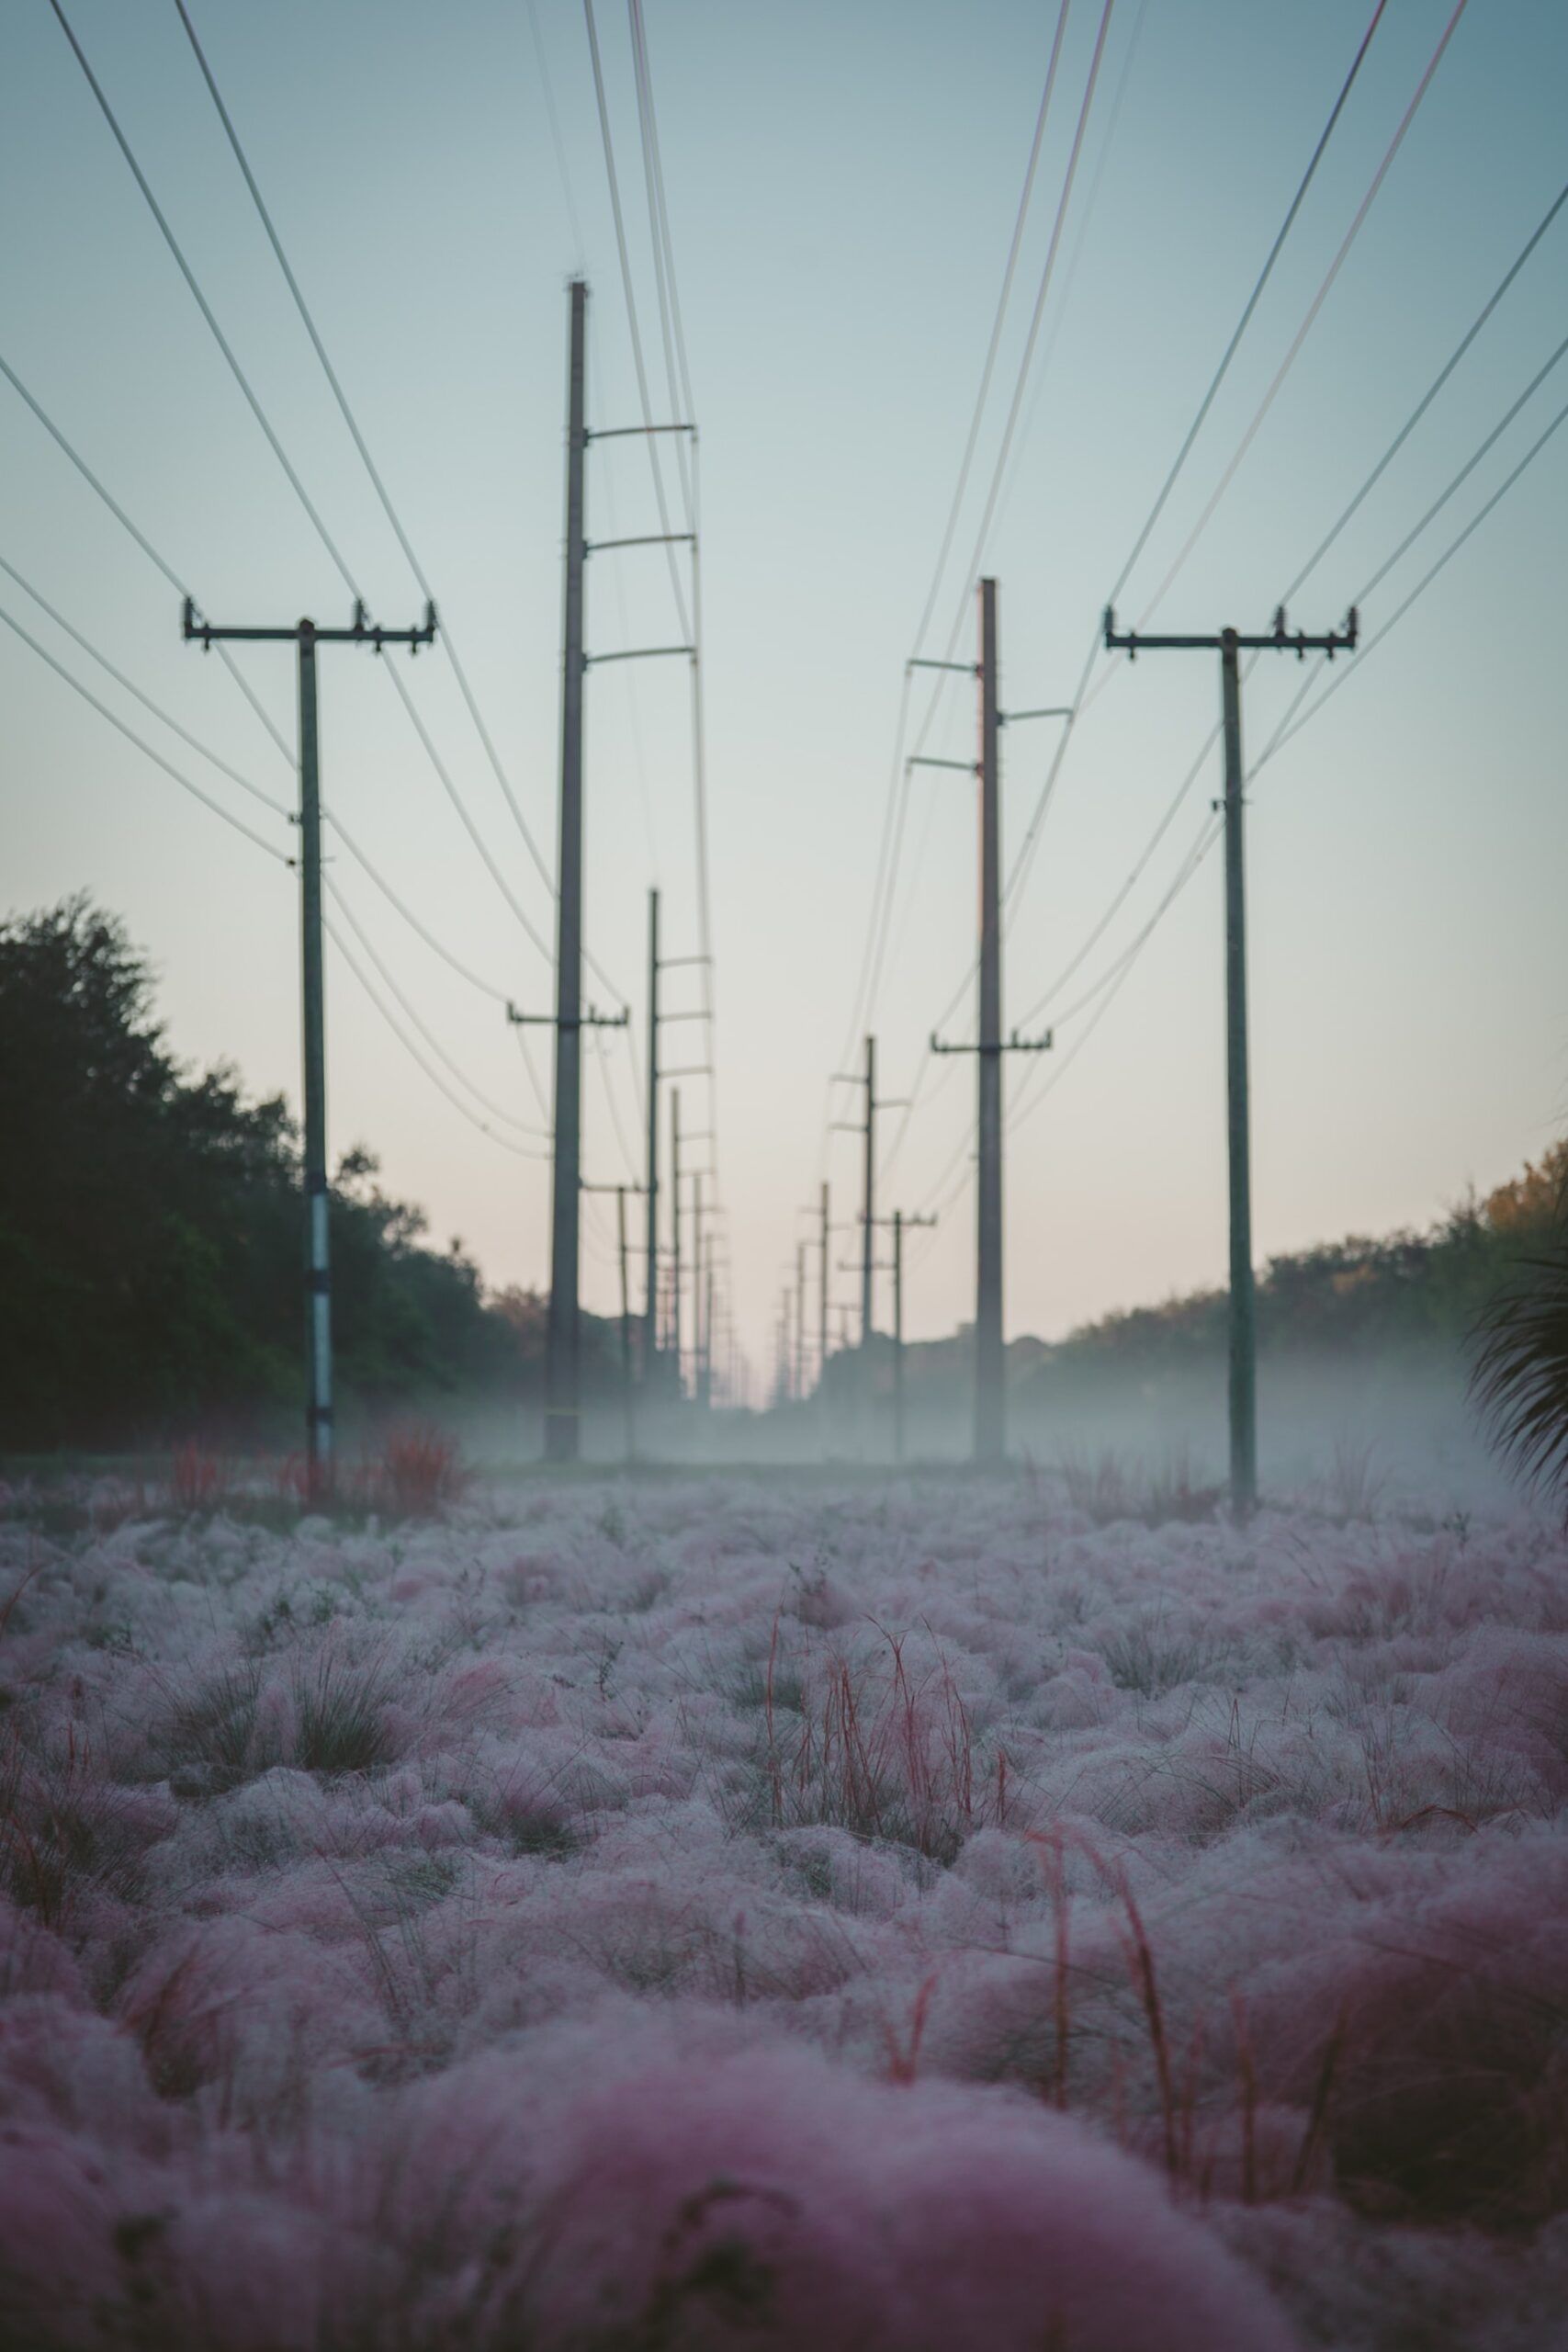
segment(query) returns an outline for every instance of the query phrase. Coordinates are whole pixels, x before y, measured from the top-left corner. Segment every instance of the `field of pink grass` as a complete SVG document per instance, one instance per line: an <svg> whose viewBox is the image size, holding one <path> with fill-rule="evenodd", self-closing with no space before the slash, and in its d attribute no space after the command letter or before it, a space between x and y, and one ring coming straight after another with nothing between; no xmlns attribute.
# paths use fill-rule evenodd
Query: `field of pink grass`
<svg viewBox="0 0 1568 2352"><path fill-rule="evenodd" d="M1265 1512L1246 1531L1195 1515L1152 1525L1050 1478L544 1483L383 1523L231 1509L187 1469L179 1497L107 1498L76 1532L19 1495L0 1516L0 2343L51 2352L693 2352L802 2346L813 2352L1549 2352L1568 2305L1568 1551L1546 1521Z"/></svg>

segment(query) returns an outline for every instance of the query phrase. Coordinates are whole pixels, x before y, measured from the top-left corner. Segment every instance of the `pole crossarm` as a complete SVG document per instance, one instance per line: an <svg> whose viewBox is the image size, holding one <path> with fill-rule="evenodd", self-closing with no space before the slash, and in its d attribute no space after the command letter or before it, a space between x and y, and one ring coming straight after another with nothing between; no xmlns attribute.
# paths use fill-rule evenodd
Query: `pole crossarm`
<svg viewBox="0 0 1568 2352"><path fill-rule="evenodd" d="M1048 1030L1036 1039L1023 1039L1015 1029L1007 1039L995 1045L942 1042L935 1032L931 1035L930 1050L936 1055L986 1054L1014 1052L1036 1053L1053 1049L1054 1033Z"/></svg>
<svg viewBox="0 0 1568 2352"><path fill-rule="evenodd" d="M596 553L646 546L681 544L695 544L695 533L681 532L634 536L585 543L583 552L585 556Z"/></svg>
<svg viewBox="0 0 1568 2352"><path fill-rule="evenodd" d="M979 665L976 663L917 657L910 659L906 665L908 670L926 669L976 676L980 674Z"/></svg>
<svg viewBox="0 0 1568 2352"><path fill-rule="evenodd" d="M510 1000L505 1008L507 1021L515 1026L536 1025L580 1030L583 1028L626 1028L631 1017L629 1007L614 1016L604 1015L591 1008L575 1016L523 1012Z"/></svg>
<svg viewBox="0 0 1568 2352"><path fill-rule="evenodd" d="M711 955L695 954L671 957L659 958L659 969L665 970L690 966L707 965L714 960Z"/></svg>
<svg viewBox="0 0 1568 2352"><path fill-rule="evenodd" d="M695 436L697 429L694 424L685 423L639 424L626 427L585 429L581 436L585 443L611 438L638 436L655 434L683 433Z"/></svg>
<svg viewBox="0 0 1568 2352"><path fill-rule="evenodd" d="M670 1080L690 1077L710 1077L714 1074L712 1065L694 1065L662 1069L660 1074L662 1079Z"/></svg>
<svg viewBox="0 0 1568 2352"><path fill-rule="evenodd" d="M1045 707L1012 712L998 712L997 724L1002 726L1042 718L1072 718L1075 714L1072 707Z"/></svg>
<svg viewBox="0 0 1568 2352"><path fill-rule="evenodd" d="M934 1227L938 1222L936 1214L918 1215L911 1213L897 1213L890 1216L874 1220L877 1225L898 1228L906 1232L918 1227Z"/></svg>
<svg viewBox="0 0 1568 2352"><path fill-rule="evenodd" d="M581 658L583 669L620 661L672 656L684 656L696 660L696 647L691 643L648 648L619 650L599 654L583 653Z"/></svg>
<svg viewBox="0 0 1568 2352"><path fill-rule="evenodd" d="M906 760L906 768L919 766L953 770L974 775L981 773L981 763L977 761L967 761L927 755L914 754Z"/></svg>
<svg viewBox="0 0 1568 2352"><path fill-rule="evenodd" d="M579 1188L581 1192L611 1195L633 1193L640 1195L646 1191L643 1185L628 1182L617 1183L593 1182L580 1178Z"/></svg>
<svg viewBox="0 0 1568 2352"><path fill-rule="evenodd" d="M1229 1207L1228 1398L1231 1502L1237 1518L1249 1516L1258 1500L1258 1419L1256 1275L1253 1264L1244 820L1240 653L1269 651L1334 655L1356 650L1359 635L1359 609L1351 605L1342 628L1319 634L1290 629L1282 603L1267 634L1248 635L1228 627L1209 634L1147 634L1117 630L1113 606L1104 608L1103 640L1106 650L1125 650L1132 661L1140 650L1196 650L1219 653L1224 763L1224 876L1225 1077Z"/></svg>
<svg viewBox="0 0 1568 2352"><path fill-rule="evenodd" d="M1107 606L1104 616L1104 645L1106 650L1126 650L1133 660L1140 650L1224 650L1228 645L1238 650L1293 651L1301 661L1310 651L1323 651L1330 661L1337 651L1355 651L1359 641L1359 618L1357 607L1351 606L1342 628L1315 635L1288 629L1284 606L1277 607L1272 629L1265 635L1247 635L1229 628L1212 634L1143 634L1135 630L1117 632L1113 608Z"/></svg>
<svg viewBox="0 0 1568 2352"><path fill-rule="evenodd" d="M407 645L413 656L420 645L433 644L437 627L435 606L427 601L423 623L407 629L389 629L369 622L363 602L355 602L353 625L345 628L321 628L307 617L285 628L218 625L197 617L193 599L186 595L183 605L182 634L186 642L199 641L206 652L214 641L298 641L308 633L314 642L368 643L378 654L388 645Z"/></svg>

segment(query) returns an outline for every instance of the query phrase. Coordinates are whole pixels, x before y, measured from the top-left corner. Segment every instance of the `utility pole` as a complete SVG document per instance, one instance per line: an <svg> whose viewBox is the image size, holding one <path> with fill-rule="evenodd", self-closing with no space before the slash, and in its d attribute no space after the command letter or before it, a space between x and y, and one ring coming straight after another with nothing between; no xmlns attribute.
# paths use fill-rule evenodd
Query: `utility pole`
<svg viewBox="0 0 1568 2352"><path fill-rule="evenodd" d="M1112 609L1104 612L1104 641L1107 650L1125 650L1133 660L1140 650L1170 650L1220 651L1224 751L1224 850L1227 1141L1229 1181L1229 1348L1228 1389L1231 1498L1238 1516L1249 1515L1258 1499L1256 1300L1251 1233L1250 1137L1245 916L1244 810L1238 652L1294 651L1299 661L1318 650L1331 660L1339 650L1354 650L1359 639L1359 615L1353 606L1342 629L1314 636L1287 630L1284 608L1280 606L1269 634L1247 637L1230 628L1204 636L1117 633Z"/></svg>
<svg viewBox="0 0 1568 2352"><path fill-rule="evenodd" d="M552 1176L551 1272L547 1327L544 1452L547 1461L574 1461L580 1453L580 1217L581 1071L583 627L586 283L575 278L570 286L569 410L563 638Z"/></svg>
<svg viewBox="0 0 1568 2352"><path fill-rule="evenodd" d="M830 1125L860 1134L863 1139L862 1257L858 1270L861 1279L861 1320L860 1341L863 1351L869 1343L874 1329L874 1249L876 1113L884 1108L901 1107L907 1098L881 1098L876 1091L876 1039L869 1035L864 1041L864 1066L863 1073L837 1074L837 1082L864 1087L865 1102L863 1121L832 1121Z"/></svg>
<svg viewBox="0 0 1568 2352"><path fill-rule="evenodd" d="M655 543L649 537L590 544L585 536L585 458L589 441L629 433L691 432L688 424L646 425L591 434L586 422L586 282L575 277L569 286L568 442L565 527L559 838L557 883L558 905L550 1293L547 1328L545 1454L549 1461L575 1460L581 1444L580 1214L581 1098L581 1029L586 1025L625 1025L629 1013L612 1024L583 1014L581 1005L583 848L583 687L588 668L595 662L676 654L695 658L693 646L637 648L590 656L584 641L584 571L590 553ZM690 533L660 535L660 538L693 540Z"/></svg>
<svg viewBox="0 0 1568 2352"><path fill-rule="evenodd" d="M829 1353L829 1187L825 1179L820 1187L819 1221L819 1263L820 1283L818 1305L818 1377L819 1394L825 1394L823 1387Z"/></svg>
<svg viewBox="0 0 1568 2352"><path fill-rule="evenodd" d="M1006 720L998 707L998 662L996 580L987 577L979 582L979 756L974 767L979 781L979 898L978 1036L976 1047L944 1046L932 1036L932 1052L974 1051L977 1057L976 1292L975 1339L974 1455L977 1463L998 1465L1006 1456L1006 1419L1002 1204L1003 1199L1002 1059L1004 1052L1046 1050L1051 1036L1031 1041L1003 1037L1001 969L999 732ZM917 759L911 764L964 765ZM1063 714L1040 712L1015 714L1019 718ZM923 662L910 666L964 667Z"/></svg>
<svg viewBox="0 0 1568 2352"><path fill-rule="evenodd" d="M620 1285L620 1315L626 1458L628 1464L636 1460L635 1408L626 1204L626 1187L616 1186L616 1213Z"/></svg>
<svg viewBox="0 0 1568 2352"><path fill-rule="evenodd" d="M806 1283L806 1245L802 1242L796 1245L795 1360L795 1385L797 1399L804 1400L806 1394L806 1341L805 1338Z"/></svg>
<svg viewBox="0 0 1568 2352"><path fill-rule="evenodd" d="M878 1221L891 1227L893 1238L892 1269L894 1299L894 1351L893 1381L894 1444L895 1458L901 1461L905 1454L905 1391L903 1297L904 1267L903 1246L905 1233L913 1228L935 1227L936 1216L913 1215L896 1210L889 1217Z"/></svg>
<svg viewBox="0 0 1568 2352"><path fill-rule="evenodd" d="M636 1459L634 1363L629 1270L630 1246L627 1236L626 1204L627 1193L639 1193L642 1187L630 1183L599 1184L583 1182L580 1189L584 1193L609 1193L615 1197L620 1302L619 1329L625 1431L625 1459L629 1463Z"/></svg>
<svg viewBox="0 0 1568 2352"><path fill-rule="evenodd" d="M702 1171L698 1170L692 1174L692 1341L693 1369L692 1385L694 1399L700 1405L703 1396L704 1332L703 1328L704 1278L704 1246Z"/></svg>
<svg viewBox="0 0 1568 2352"><path fill-rule="evenodd" d="M651 1385L658 1354L658 1282L659 1107L660 953L660 893L656 887L649 891L646 1193L645 1213L646 1280L641 1374L645 1385Z"/></svg>
<svg viewBox="0 0 1568 2352"><path fill-rule="evenodd" d="M684 1396L682 1307L682 1293L681 1235L681 1170L680 1090L675 1086L671 1094L671 1338L675 1367L677 1397Z"/></svg>
<svg viewBox="0 0 1568 2352"><path fill-rule="evenodd" d="M326 1127L325 1055L317 647L325 641L371 645L378 655L386 645L407 644L412 655L435 637L435 607L428 603L423 626L390 631L369 623L363 604L356 601L351 628L320 629L310 617L282 628L218 627L197 617L192 598L184 600L182 628L184 641L200 641L205 653L216 640L293 641L298 653L301 917L307 1411L307 1471L311 1495L331 1490L333 1474L333 1387Z"/></svg>

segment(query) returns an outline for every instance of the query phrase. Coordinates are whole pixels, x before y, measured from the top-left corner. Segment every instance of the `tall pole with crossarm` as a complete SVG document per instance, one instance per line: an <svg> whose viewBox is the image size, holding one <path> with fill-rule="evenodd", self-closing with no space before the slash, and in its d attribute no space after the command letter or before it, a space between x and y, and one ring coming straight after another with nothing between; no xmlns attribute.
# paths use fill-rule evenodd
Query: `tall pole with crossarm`
<svg viewBox="0 0 1568 2352"><path fill-rule="evenodd" d="M1005 1340L1004 1335L1002 1057L1007 1052L1043 1050L1051 1042L1004 1038L1002 1025L999 740L1004 716L998 707L997 582L987 577L979 582L979 729L978 757L972 766L978 782L978 968L977 1043L972 1047L945 1046L932 1036L932 1052L974 1051L977 1057L976 1143L976 1269L974 1396L974 1458L977 1464L997 1466L1006 1458ZM967 763L916 758L911 763L962 767ZM910 667L963 667L967 665L918 662Z"/></svg>
<svg viewBox="0 0 1568 2352"><path fill-rule="evenodd" d="M1104 615L1104 642L1108 650L1125 650L1131 658L1146 650L1199 650L1220 652L1224 764L1224 788L1227 1131L1229 1193L1229 1329L1228 1402L1231 1496L1234 1511L1245 1518L1256 1507L1258 1492L1256 1296L1251 1229L1250 1141L1245 909L1244 812L1239 660L1240 651L1323 652L1330 660L1339 650L1354 651L1359 637L1359 617L1353 606L1342 629L1315 636L1288 630L1281 606L1268 635L1246 636L1230 628L1202 637L1117 632L1112 610Z"/></svg>
<svg viewBox="0 0 1568 2352"><path fill-rule="evenodd" d="M326 641L369 645L379 654L387 645L408 645L412 653L435 637L435 609L427 604L423 624L406 630L387 630L370 623L362 604L356 604L349 628L321 628L307 617L287 627L220 627L197 617L192 598L186 597L183 611L183 639L201 643L205 652L215 640L293 641L298 654L303 1076L307 1409L307 1472L312 1493L330 1491L333 1472L333 1396L328 1183L326 1148L325 1050L317 649Z"/></svg>

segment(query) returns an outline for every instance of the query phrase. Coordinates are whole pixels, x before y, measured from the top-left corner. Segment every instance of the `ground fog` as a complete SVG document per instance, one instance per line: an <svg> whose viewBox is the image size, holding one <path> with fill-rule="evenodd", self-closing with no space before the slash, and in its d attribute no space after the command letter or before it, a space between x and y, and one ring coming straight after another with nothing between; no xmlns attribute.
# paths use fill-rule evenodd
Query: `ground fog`
<svg viewBox="0 0 1568 2352"><path fill-rule="evenodd" d="M1193 1501L1175 1519L1051 1476L541 1482L468 1498L432 1524L155 1508L103 1491L73 1520L17 1493L0 1518L0 2340L44 2352L615 2352L807 2346L822 2352L1272 2352L1319 2345L1354 2352L1547 2352L1568 2294L1568 1545L1538 1518L1268 1510L1243 1530Z"/></svg>

